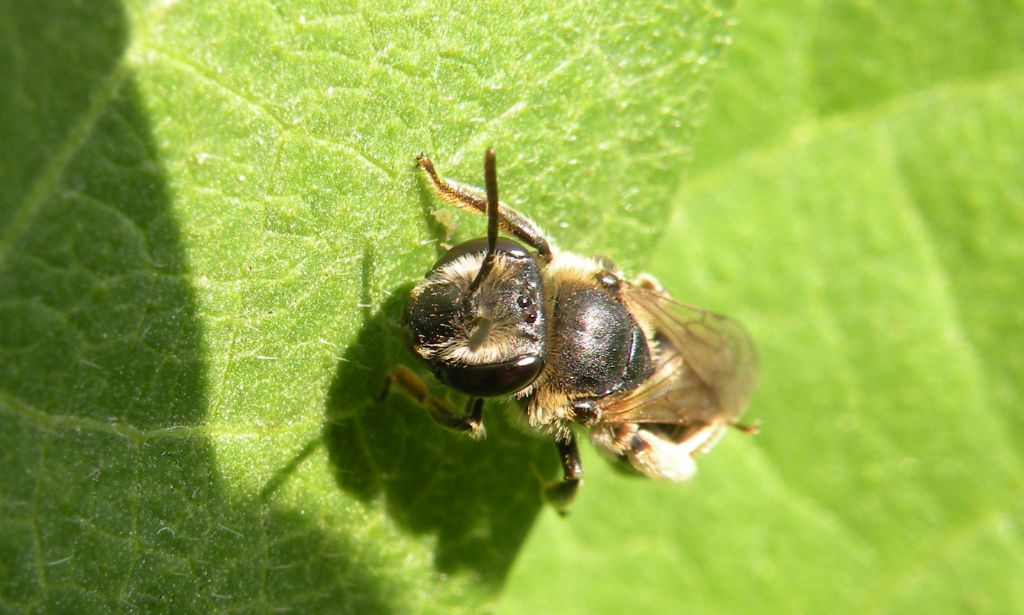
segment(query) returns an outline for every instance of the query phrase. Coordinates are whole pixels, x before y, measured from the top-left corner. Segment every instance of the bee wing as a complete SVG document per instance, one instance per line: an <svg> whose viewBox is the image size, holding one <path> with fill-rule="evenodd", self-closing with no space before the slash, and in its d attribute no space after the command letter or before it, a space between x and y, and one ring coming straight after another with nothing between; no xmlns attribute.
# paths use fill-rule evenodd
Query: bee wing
<svg viewBox="0 0 1024 615"><path fill-rule="evenodd" d="M737 418L749 401L757 378L756 357L750 338L738 323L722 315L680 303L659 292L631 284L624 287L623 297L631 311L641 319L647 319L653 324L659 357L653 376L639 387L622 395L608 398L602 421L616 423L684 423Z"/></svg>

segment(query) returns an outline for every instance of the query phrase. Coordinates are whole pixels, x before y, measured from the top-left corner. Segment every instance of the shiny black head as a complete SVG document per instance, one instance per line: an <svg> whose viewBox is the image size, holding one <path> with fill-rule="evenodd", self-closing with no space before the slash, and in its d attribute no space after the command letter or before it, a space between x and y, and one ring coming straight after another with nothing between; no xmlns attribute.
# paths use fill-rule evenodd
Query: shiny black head
<svg viewBox="0 0 1024 615"><path fill-rule="evenodd" d="M546 358L547 346L543 281L537 257L515 241L501 237L490 249L488 239L480 238L458 245L446 253L413 291L405 313L405 321L410 333L410 345L414 353L427 363L440 380L453 388L473 396L482 397L512 394L528 386L542 370ZM491 266L484 276L477 276L488 255L493 253Z"/></svg>

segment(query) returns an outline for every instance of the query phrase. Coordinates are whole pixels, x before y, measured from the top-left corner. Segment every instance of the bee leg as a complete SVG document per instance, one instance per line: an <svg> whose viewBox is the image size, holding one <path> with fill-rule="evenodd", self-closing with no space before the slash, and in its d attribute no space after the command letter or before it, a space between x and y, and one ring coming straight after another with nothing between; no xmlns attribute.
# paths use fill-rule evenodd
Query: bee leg
<svg viewBox="0 0 1024 615"><path fill-rule="evenodd" d="M565 515L567 506L573 501L582 478L582 469L577 444L573 433L569 432L565 439L557 439L556 443L563 469L563 480L546 486L544 492L546 500L559 510L560 514Z"/></svg>
<svg viewBox="0 0 1024 615"><path fill-rule="evenodd" d="M431 160L423 153L417 156L417 163L427 174L434 192L442 200L462 210L487 215L487 200L485 196L474 189L446 180L438 175ZM552 257L551 248L539 226L529 218L501 202L499 209L499 226L535 249L544 260L549 262Z"/></svg>
<svg viewBox="0 0 1024 615"><path fill-rule="evenodd" d="M756 421L753 423L743 423L732 421L728 425L748 435L756 435L760 429L760 424Z"/></svg>
<svg viewBox="0 0 1024 615"><path fill-rule="evenodd" d="M631 435L629 459L631 464L637 471L649 477L674 481L683 481L692 477L696 471L696 465L692 457L695 452L701 452L701 444L696 438L678 443L674 442L646 429L639 429Z"/></svg>
<svg viewBox="0 0 1024 615"><path fill-rule="evenodd" d="M411 369L400 365L389 374L382 391L377 397L377 402L383 402L387 397L392 385L396 386L409 397L424 408L432 419L443 426L456 431L467 433L472 437L478 439L484 437L485 431L482 422L482 414L484 402L483 398L469 398L464 413L460 414L447 398L441 398L431 395L425 383Z"/></svg>

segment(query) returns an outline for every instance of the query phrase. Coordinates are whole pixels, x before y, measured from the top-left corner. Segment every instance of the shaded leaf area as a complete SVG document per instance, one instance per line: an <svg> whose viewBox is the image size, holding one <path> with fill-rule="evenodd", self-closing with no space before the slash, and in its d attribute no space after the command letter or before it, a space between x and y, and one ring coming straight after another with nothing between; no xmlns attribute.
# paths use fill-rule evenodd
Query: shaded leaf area
<svg viewBox="0 0 1024 615"><path fill-rule="evenodd" d="M593 503L568 525L544 518L511 576L502 612L520 612L543 605L567 612L614 612L629 607L671 613L682 605L695 612L1018 612L1024 605L1019 579L1024 571L1024 475L1020 444L1024 333L1019 273L1024 267L1024 157L1018 144L1024 121L1019 104L1024 82L1007 58L1020 57L1020 38L1003 36L1021 23L1018 9L989 3L949 6L940 25L927 16L898 18L897 7L832 4L826 9L797 3L782 11L751 6L738 14L737 47L698 150L712 157L682 189L651 268L678 297L735 315L750 327L758 346L763 376L750 413L764 428L754 440L730 435L704 460L695 482L681 487L626 483L596 465L584 496ZM593 581L615 565L620 586L593 593ZM977 17L990 11L1004 15L994 20ZM546 572L567 571L554 582ZM843 70L811 70L822 64Z"/></svg>
<svg viewBox="0 0 1024 615"><path fill-rule="evenodd" d="M405 285L396 289L374 315L368 313L358 336L341 361L327 400L328 420L324 435L339 486L365 501L383 497L389 515L413 531L436 534L435 558L437 569L449 573L468 568L475 571L482 580L496 585L501 582L542 504L542 476L554 476L556 463L553 444L511 427L504 416L510 409L492 401L485 408L486 440L478 441L440 428L421 407L394 388L381 400L387 373L400 363L416 368L414 356L402 345L401 316L411 286ZM433 376L419 369L423 381L430 383ZM367 253L366 272L372 269L372 255ZM451 401L457 406L465 400L458 395ZM440 386L434 386L433 394L444 396Z"/></svg>
<svg viewBox="0 0 1024 615"><path fill-rule="evenodd" d="M70 109L34 123L29 113L16 138L5 142L5 152L15 151L25 165L43 164L31 173L37 179L4 201L5 216L23 217L17 227L6 226L0 274L0 423L0 586L2 608L50 612L101 612L161 610L171 603L192 613L230 608L272 610L280 606L392 613L396 590L365 571L374 562L340 536L330 536L300 513L254 497L245 502L232 497L215 462L211 428L205 424L207 386L202 330L169 197L131 73L115 66L116 49L89 50L99 31L120 32L107 21L120 10L113 4L80 19L77 27L39 38L47 23L18 23L20 40L50 43L81 63L79 103L103 96L103 109ZM67 73L54 58L50 73L32 73L43 83ZM352 581L351 588L337 584L339 573ZM29 217L13 205L35 208ZM116 46L121 36L111 34L106 43ZM4 170L20 174L27 170L13 165ZM2 182L11 191L19 184Z"/></svg>
<svg viewBox="0 0 1024 615"><path fill-rule="evenodd" d="M469 442L442 431L401 395L377 405L371 400L394 361L409 361L395 325L408 283L422 275L448 235L459 240L480 234L480 219L438 215L414 174L412 156L429 151L444 174L475 183L485 145L498 145L503 195L567 240L601 249L617 244L635 262L653 239L689 154L694 130L723 41L724 15L711 4L625 2L594 7L533 4L340 7L335 2L271 3L234 0L217 4L180 2L10 3L0 10L0 143L0 464L0 603L5 609L88 612L177 608L187 611L475 612L497 592L541 508L538 485L555 471L550 443L526 436L491 408L486 442Z"/></svg>

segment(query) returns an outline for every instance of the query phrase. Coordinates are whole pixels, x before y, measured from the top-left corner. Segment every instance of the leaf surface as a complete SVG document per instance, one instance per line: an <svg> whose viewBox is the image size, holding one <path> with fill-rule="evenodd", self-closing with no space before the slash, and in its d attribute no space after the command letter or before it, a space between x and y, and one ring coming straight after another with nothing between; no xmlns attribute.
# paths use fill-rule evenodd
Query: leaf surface
<svg viewBox="0 0 1024 615"><path fill-rule="evenodd" d="M503 196L538 219L566 244L590 252L612 247L629 266L644 260L687 162L723 40L726 16L710 3L489 4L281 2L14 2L0 5L0 467L0 604L4 609L54 612L179 611L476 612L498 592L541 507L538 476L552 477L556 461L552 445L510 427L496 407L488 414L489 441L477 444L442 431L401 395L374 404L390 366L408 360L398 323L406 292L436 258L440 243L482 234L482 220L441 212L414 169L413 156L428 151L445 175L478 184L484 147L497 146Z"/></svg>

